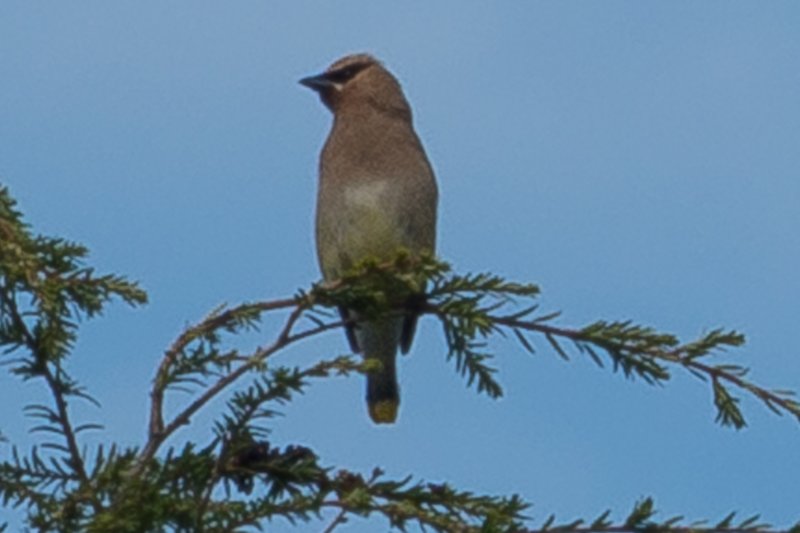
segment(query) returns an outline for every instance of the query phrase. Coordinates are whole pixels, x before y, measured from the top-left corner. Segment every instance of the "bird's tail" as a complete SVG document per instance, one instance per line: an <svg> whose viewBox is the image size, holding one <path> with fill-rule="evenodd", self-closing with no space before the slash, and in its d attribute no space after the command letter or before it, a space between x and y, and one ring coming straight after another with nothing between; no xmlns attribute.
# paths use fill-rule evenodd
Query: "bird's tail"
<svg viewBox="0 0 800 533"><path fill-rule="evenodd" d="M367 383L366 398L370 417L376 424L390 424L396 421L399 405L399 388L397 379L396 362L397 347L400 341L403 319L393 318L385 318L358 325L356 334L361 351L365 359L375 359L381 363L381 369L367 374Z"/></svg>

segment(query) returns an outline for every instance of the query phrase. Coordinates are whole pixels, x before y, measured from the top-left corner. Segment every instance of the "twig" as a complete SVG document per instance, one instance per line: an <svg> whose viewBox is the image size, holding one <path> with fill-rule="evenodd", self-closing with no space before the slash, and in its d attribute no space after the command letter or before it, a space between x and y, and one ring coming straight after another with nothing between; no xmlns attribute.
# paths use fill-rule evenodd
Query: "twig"
<svg viewBox="0 0 800 533"><path fill-rule="evenodd" d="M162 443L181 426L188 424L192 416L219 393L276 352L298 341L325 331L337 328L343 325L342 321L325 324L291 335L292 328L304 310L303 306L299 306L289 316L276 341L266 347L258 349L248 358L247 362L222 377L207 389L169 422L163 425L163 430L151 434L137 461L137 465L133 472L134 478L154 456ZM268 306L273 309L286 308L287 299L264 303L264 308ZM164 390L159 390L155 397L163 402L163 396ZM191 330L196 331L202 328L203 322ZM181 346L177 341L172 347ZM158 409L151 407L151 413Z"/></svg>
<svg viewBox="0 0 800 533"><path fill-rule="evenodd" d="M739 376L722 368L707 365L694 358L686 356L681 347L671 350L660 350L656 348L647 348L643 350L637 347L632 347L623 343L598 344L596 340L583 334L580 330L558 327L538 322L524 321L507 317L493 316L492 320L507 327L527 330L568 339L574 342L586 342L598 345L606 350L609 346L623 350L638 350L641 354L661 360L680 365L689 370L694 370L709 377L713 380L722 380L750 393L767 403L773 403L779 406L786 412L800 418L797 406L791 401L766 389L757 386L743 379ZM433 307L435 313L437 308Z"/></svg>
<svg viewBox="0 0 800 533"><path fill-rule="evenodd" d="M61 427L68 449L71 463L81 484L88 487L90 482L78 444L77 439L72 427L66 402L59 381L53 373L45 356L41 353L33 336L23 319L16 304L15 299L5 295L11 317L24 336L26 345L40 365L40 373L44 378L52 394L58 413L58 422ZM92 495L89 500L95 511L99 512L102 508L100 502ZM92 494L92 491L86 491L87 494Z"/></svg>
<svg viewBox="0 0 800 533"><path fill-rule="evenodd" d="M651 531L654 533L793 533L792 529L769 529L765 527L703 527L681 526L665 526L659 527L656 523L651 530L648 526L641 527L627 526L628 525L611 526L553 527L545 529L523 529L515 533L641 533L645 531Z"/></svg>
<svg viewBox="0 0 800 533"><path fill-rule="evenodd" d="M346 523L346 516L348 511L346 507L342 507L332 522L324 529L323 533L329 533L333 532L335 528L339 525Z"/></svg>
<svg viewBox="0 0 800 533"><path fill-rule="evenodd" d="M173 343L167 351L160 364L154 380L151 392L151 411L149 427L150 439L155 438L164 431L163 412L164 393L166 388L165 380L170 369L186 346L205 332L212 331L227 323L238 314L245 310L256 310L260 312L298 306L297 300L293 298L288 298L253 304L243 304L216 315L210 317L184 331Z"/></svg>

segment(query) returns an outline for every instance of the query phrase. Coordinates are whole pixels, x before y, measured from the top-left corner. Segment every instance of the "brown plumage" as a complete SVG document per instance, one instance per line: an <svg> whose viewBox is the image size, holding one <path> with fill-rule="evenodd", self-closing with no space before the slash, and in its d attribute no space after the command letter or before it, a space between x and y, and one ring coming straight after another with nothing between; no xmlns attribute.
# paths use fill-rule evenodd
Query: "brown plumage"
<svg viewBox="0 0 800 533"><path fill-rule="evenodd" d="M319 262L325 280L335 280L357 262L365 258L392 259L401 248L415 254L435 251L437 189L433 171L413 127L411 109L396 78L370 55L358 54L344 57L331 65L323 74L303 79L301 83L318 92L323 102L334 114L333 126L321 154L316 224L316 239ZM348 327L347 336L352 350L382 362L382 372L370 374L367 379L367 399L370 415L376 423L392 423L396 419L399 400L395 361L398 345L404 353L410 348L418 315L411 311L402 317L374 320ZM349 310L341 309L344 318L358 320Z"/></svg>

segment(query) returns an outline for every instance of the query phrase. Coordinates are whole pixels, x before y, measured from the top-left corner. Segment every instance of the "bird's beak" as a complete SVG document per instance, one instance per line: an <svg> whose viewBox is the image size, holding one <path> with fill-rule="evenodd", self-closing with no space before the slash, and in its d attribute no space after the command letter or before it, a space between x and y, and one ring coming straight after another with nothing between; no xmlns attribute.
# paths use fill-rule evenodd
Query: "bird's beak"
<svg viewBox="0 0 800 533"><path fill-rule="evenodd" d="M325 73L319 75L306 77L300 80L299 79L299 83L315 91L319 92L333 87L336 85L329 79L328 79Z"/></svg>

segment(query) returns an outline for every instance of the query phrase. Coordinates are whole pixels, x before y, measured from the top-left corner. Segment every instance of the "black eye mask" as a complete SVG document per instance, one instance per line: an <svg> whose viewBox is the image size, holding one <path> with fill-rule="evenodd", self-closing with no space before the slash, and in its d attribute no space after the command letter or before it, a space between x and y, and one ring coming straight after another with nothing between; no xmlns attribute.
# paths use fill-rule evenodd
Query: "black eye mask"
<svg viewBox="0 0 800 533"><path fill-rule="evenodd" d="M360 72L369 66L368 64L361 63L357 64L349 65L328 73L324 76L330 81L339 84L343 84L347 82L357 75Z"/></svg>

